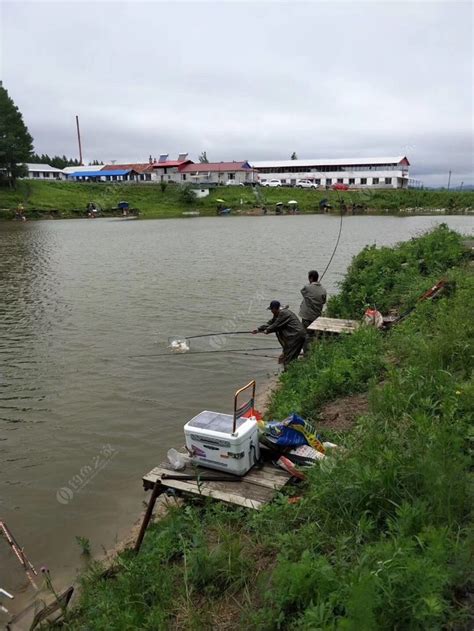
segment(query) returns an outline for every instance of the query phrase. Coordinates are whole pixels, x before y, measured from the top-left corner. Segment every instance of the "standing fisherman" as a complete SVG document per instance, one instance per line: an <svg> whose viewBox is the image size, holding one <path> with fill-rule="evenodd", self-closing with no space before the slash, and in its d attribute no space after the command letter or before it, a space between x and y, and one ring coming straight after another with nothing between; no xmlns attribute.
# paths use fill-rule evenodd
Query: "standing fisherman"
<svg viewBox="0 0 474 631"><path fill-rule="evenodd" d="M327 295L326 289L318 282L319 278L319 274L315 269L308 272L308 278L309 284L305 285L301 290L303 298L300 306L300 310L299 314L302 319L302 324L306 331L306 339L304 345L304 353L307 354L310 344L314 341L315 335L315 331L308 330L308 326L321 315L324 304L326 303Z"/></svg>
<svg viewBox="0 0 474 631"><path fill-rule="evenodd" d="M276 333L277 338L283 350L283 352L279 360L284 366L285 371L290 362L298 358L305 341L305 330L298 318L292 311L287 308L282 308L279 301L273 300L267 309L271 310L273 317L268 323L263 325L252 331L253 335L259 332L264 332L265 334Z"/></svg>

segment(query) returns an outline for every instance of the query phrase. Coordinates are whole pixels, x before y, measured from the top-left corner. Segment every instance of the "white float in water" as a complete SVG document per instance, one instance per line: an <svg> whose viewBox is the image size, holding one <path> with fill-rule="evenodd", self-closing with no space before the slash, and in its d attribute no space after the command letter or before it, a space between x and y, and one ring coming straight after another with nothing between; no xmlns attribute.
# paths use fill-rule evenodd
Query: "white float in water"
<svg viewBox="0 0 474 631"><path fill-rule="evenodd" d="M170 339L169 348L175 353L185 353L190 350L190 346L188 341L184 338L176 338L171 340Z"/></svg>

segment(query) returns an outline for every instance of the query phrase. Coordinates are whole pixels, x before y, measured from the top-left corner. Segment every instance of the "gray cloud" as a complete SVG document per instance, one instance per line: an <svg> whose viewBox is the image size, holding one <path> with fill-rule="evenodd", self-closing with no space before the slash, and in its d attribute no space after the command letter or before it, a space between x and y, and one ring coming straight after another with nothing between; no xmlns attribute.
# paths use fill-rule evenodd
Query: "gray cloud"
<svg viewBox="0 0 474 631"><path fill-rule="evenodd" d="M146 160L150 153L189 151L194 157L204 148L212 160L287 158L294 149L301 158L407 154L412 164L412 176L420 176L427 184L444 183L448 169L453 170L453 181L472 181L472 9L470 3L452 2L252 2L16 2L3 2L2 37L2 79L23 113L39 152L77 154L73 115L80 114L86 157L91 159Z"/></svg>

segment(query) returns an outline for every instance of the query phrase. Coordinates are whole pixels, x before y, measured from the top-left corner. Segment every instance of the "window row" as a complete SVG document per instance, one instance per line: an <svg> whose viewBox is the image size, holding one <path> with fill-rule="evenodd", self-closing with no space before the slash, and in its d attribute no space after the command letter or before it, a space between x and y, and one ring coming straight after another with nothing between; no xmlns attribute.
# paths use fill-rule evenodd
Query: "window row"
<svg viewBox="0 0 474 631"><path fill-rule="evenodd" d="M311 180L314 184L319 185L331 186L333 184L341 184L356 185L356 180L356 178L313 178ZM373 177L375 178L371 178L373 186L382 183L392 185L392 179L395 185L398 179L389 177L381 178ZM287 184L295 186L297 181L296 179L282 179L280 180L283 185ZM363 185L367 185L370 178L358 178L361 180L357 184ZM266 181L265 179L260 181Z"/></svg>
<svg viewBox="0 0 474 631"><path fill-rule="evenodd" d="M355 165L351 166L337 165L323 165L315 167L307 166L295 166L264 168L258 168L257 170L261 173L309 173L342 172L373 171L402 170L402 166L395 164L382 164L378 165Z"/></svg>
<svg viewBox="0 0 474 631"><path fill-rule="evenodd" d="M60 175L59 173L45 172L40 172L34 171L32 172L33 178L38 178L42 177L43 178L48 178L53 177L51 178L59 179Z"/></svg>

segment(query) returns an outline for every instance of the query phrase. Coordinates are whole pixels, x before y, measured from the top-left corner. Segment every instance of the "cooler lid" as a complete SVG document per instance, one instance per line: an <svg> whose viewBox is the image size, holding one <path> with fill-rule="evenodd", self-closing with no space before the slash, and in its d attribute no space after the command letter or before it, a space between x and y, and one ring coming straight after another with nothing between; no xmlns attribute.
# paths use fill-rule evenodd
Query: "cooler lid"
<svg viewBox="0 0 474 631"><path fill-rule="evenodd" d="M233 429L233 415L209 411L203 411L196 416L187 423L187 427L192 427L224 433L231 434ZM242 426L248 419L242 417L236 420L236 429Z"/></svg>

